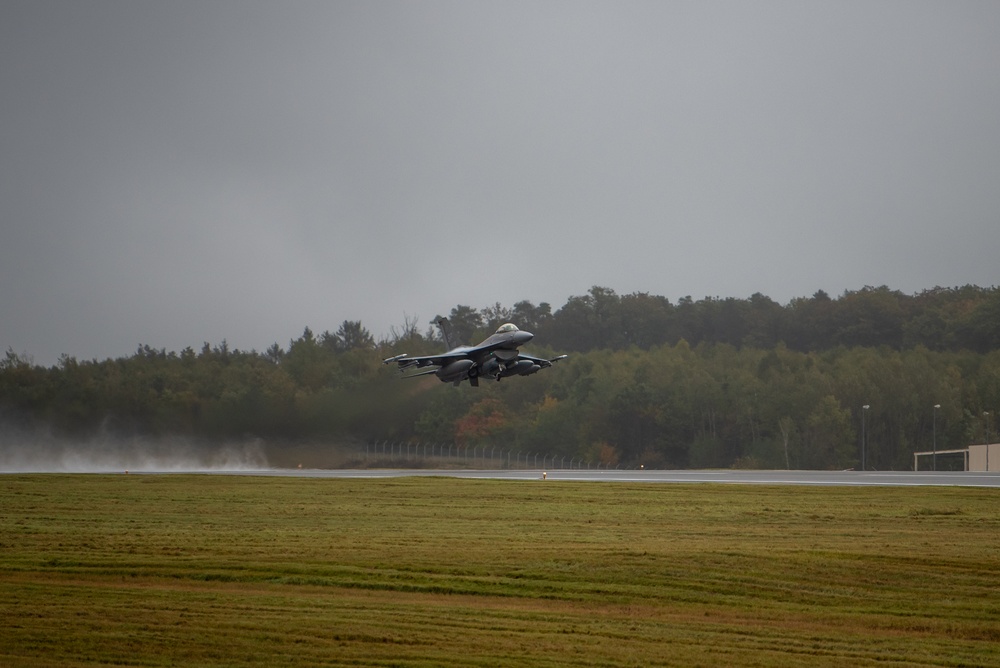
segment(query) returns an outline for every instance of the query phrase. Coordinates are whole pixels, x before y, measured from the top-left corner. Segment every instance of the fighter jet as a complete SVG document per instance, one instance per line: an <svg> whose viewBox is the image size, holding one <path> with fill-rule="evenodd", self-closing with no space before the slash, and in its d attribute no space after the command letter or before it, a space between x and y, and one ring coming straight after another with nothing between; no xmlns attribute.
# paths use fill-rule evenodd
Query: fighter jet
<svg viewBox="0 0 1000 668"><path fill-rule="evenodd" d="M473 387L478 387L480 378L490 378L497 381L505 377L519 375L524 376L532 374L567 356L563 355L548 359L527 355L518 351L518 346L525 344L533 338L533 333L519 330L512 322L501 325L494 334L475 346L453 346L448 329L447 319L443 318L438 321L450 350L440 355L413 357L402 354L382 360L384 364L397 363L401 372L414 368L435 367L405 376L409 378L432 374L436 375L442 382L452 382L456 387L467 379Z"/></svg>

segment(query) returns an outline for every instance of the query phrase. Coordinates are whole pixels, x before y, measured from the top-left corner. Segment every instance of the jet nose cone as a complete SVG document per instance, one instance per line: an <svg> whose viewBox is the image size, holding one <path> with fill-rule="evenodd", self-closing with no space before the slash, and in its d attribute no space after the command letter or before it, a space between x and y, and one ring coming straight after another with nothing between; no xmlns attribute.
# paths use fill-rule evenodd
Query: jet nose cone
<svg viewBox="0 0 1000 668"><path fill-rule="evenodd" d="M516 345L522 345L527 343L533 339L533 334L529 332L525 331L519 331L514 334L513 339Z"/></svg>

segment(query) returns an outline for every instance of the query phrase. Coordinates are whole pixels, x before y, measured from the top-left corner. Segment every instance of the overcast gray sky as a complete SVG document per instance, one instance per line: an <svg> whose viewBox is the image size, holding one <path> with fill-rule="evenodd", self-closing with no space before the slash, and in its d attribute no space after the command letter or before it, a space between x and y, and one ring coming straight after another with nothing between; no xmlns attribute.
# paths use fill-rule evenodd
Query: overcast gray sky
<svg viewBox="0 0 1000 668"><path fill-rule="evenodd" d="M176 351L226 339L231 347L257 350L298 337L306 325L318 333L358 319L377 337L415 316L421 325L455 306L550 302L555 309L595 285L680 298L769 296L777 300L884 284L910 294L936 285L997 284L1000 231L1000 1L678 2L333 2L0 0L0 345L49 365L63 352L81 359L127 356L141 343Z"/></svg>

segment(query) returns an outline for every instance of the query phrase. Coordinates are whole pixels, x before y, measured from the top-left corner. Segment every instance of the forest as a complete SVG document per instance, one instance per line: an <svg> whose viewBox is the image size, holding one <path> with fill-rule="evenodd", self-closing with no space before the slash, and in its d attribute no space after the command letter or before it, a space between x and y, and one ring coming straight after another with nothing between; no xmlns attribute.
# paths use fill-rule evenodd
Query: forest
<svg viewBox="0 0 1000 668"><path fill-rule="evenodd" d="M85 361L64 354L52 368L35 365L29 355L8 349L0 364L0 423L7 434L41 434L88 444L101 434L124 438L183 438L204 446L253 438L264 444L270 461L287 465L283 452L307 453L306 466L325 466L324 451L363 450L374 441L447 443L457 450L493 446L565 457L593 465L662 468L713 467L847 469L864 467L879 470L912 469L913 451L956 448L991 440L1000 399L1000 287L933 288L910 296L886 287L867 287L832 297L821 291L782 305L759 293L747 298L670 299L645 293L621 294L597 285L554 310L548 303L496 304L482 308L460 305L425 322L408 317L379 341L359 321L345 320L336 332L303 330L301 337L261 352L230 349L226 341L177 352L140 345L131 357ZM537 355L569 353L569 358L532 376L457 388L431 377L406 380L380 360L399 353L426 354L444 350L442 338L432 323L445 314L462 341L476 343L508 320L536 335L524 351Z"/></svg>

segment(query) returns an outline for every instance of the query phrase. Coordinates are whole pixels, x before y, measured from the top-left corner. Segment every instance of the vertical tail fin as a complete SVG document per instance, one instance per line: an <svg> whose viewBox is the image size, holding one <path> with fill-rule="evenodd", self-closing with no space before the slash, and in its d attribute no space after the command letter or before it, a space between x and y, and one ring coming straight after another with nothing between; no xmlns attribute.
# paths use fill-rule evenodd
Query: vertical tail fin
<svg viewBox="0 0 1000 668"><path fill-rule="evenodd" d="M441 330L447 346L449 350L453 349L461 345L459 342L454 340L450 328L447 318L443 317L436 321Z"/></svg>

